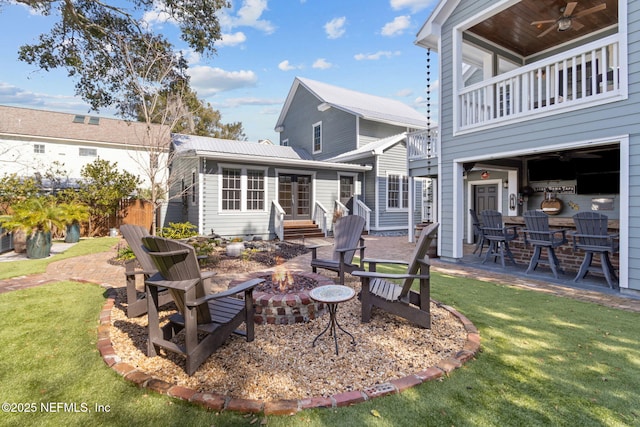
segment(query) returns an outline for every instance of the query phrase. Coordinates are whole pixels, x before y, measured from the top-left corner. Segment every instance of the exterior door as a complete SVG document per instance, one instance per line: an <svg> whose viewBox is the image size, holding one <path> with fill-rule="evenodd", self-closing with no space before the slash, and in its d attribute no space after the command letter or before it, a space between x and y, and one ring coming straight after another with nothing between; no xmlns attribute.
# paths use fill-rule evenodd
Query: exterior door
<svg viewBox="0 0 640 427"><path fill-rule="evenodd" d="M487 184L485 185L475 185L475 209L478 214L485 210L498 210L498 184Z"/></svg>
<svg viewBox="0 0 640 427"><path fill-rule="evenodd" d="M354 176L346 176L342 175L344 176L340 176L340 202L349 209L350 212L353 213L353 206L354 184Z"/></svg>
<svg viewBox="0 0 640 427"><path fill-rule="evenodd" d="M285 220L311 220L311 176L307 175L287 174L281 174L279 177L278 201L285 212Z"/></svg>

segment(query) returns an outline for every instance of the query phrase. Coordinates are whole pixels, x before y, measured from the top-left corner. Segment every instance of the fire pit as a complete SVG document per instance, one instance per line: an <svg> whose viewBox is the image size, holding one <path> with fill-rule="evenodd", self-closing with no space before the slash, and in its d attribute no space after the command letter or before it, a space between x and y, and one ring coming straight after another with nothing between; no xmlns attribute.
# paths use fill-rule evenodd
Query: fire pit
<svg viewBox="0 0 640 427"><path fill-rule="evenodd" d="M322 316L327 310L326 305L312 300L309 296L309 292L316 287L334 284L332 280L319 274L297 271L289 271L279 265L273 271L255 272L241 279L232 281L229 286L233 287L248 279L255 278L262 278L266 281L255 288L253 293L255 305L255 312L254 319L257 324L274 324L283 325L306 322Z"/></svg>

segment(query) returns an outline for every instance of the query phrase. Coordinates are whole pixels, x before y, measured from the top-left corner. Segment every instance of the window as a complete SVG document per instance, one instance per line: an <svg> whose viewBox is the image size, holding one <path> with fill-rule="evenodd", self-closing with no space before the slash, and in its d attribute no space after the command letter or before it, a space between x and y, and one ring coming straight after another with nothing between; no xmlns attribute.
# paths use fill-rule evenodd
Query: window
<svg viewBox="0 0 640 427"><path fill-rule="evenodd" d="M100 118L98 117L90 117L88 123L90 125L99 125Z"/></svg>
<svg viewBox="0 0 640 427"><path fill-rule="evenodd" d="M408 208L409 196L408 177L397 174L389 174L387 178L387 207L391 209L404 209Z"/></svg>
<svg viewBox="0 0 640 427"><path fill-rule="evenodd" d="M322 151L322 129L321 122L320 122L313 125L313 153L317 153Z"/></svg>
<svg viewBox="0 0 640 427"><path fill-rule="evenodd" d="M44 154L45 152L45 145L43 144L34 144L34 153L39 154Z"/></svg>
<svg viewBox="0 0 640 427"><path fill-rule="evenodd" d="M85 118L85 116L83 115L75 115L73 121L73 123L80 123L84 124Z"/></svg>
<svg viewBox="0 0 640 427"><path fill-rule="evenodd" d="M79 155L82 156L96 157L97 155L97 149L91 148L79 148Z"/></svg>
<svg viewBox="0 0 640 427"><path fill-rule="evenodd" d="M282 146L289 146L289 141L288 139L284 139L281 143Z"/></svg>
<svg viewBox="0 0 640 427"><path fill-rule="evenodd" d="M267 202L267 168L261 169L238 168L231 166L222 166L220 172L220 210L229 212L234 211L248 212L265 211Z"/></svg>
<svg viewBox="0 0 640 427"><path fill-rule="evenodd" d="M264 171L258 170L247 170L247 191L246 210L264 210L265 193L264 176Z"/></svg>
<svg viewBox="0 0 640 427"><path fill-rule="evenodd" d="M241 210L241 169L232 169L224 168L222 171L222 210Z"/></svg>

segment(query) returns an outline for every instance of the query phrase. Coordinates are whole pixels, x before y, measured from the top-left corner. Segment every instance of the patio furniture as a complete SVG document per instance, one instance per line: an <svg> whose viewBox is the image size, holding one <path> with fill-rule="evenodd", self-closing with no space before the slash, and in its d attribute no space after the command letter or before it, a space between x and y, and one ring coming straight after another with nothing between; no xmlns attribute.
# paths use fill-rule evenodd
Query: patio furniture
<svg viewBox="0 0 640 427"><path fill-rule="evenodd" d="M264 279L252 279L225 291L205 296L204 280L201 274L194 248L184 243L159 237L150 236L141 239L159 272L145 281L148 298L148 356L156 356L160 348L186 356L186 373L191 376L202 363L234 333L245 336L248 342L254 340L254 317L253 288L264 281ZM169 317L169 322L160 328L159 307L159 289L167 288L178 309L177 313ZM184 345L172 340L184 328ZM245 330L236 329L245 322ZM244 298L236 298L237 294L243 294Z"/></svg>
<svg viewBox="0 0 640 427"><path fill-rule="evenodd" d="M560 264L555 252L555 248L567 243L566 233L567 229L549 230L549 216L543 212L535 210L530 210L523 214L525 222L526 228L522 230L524 235L524 241L527 246L530 242L534 247L534 253L530 261L528 269L526 271L527 274L535 270L538 264L547 264L551 269L554 276L558 279L558 271L565 273L560 267ZM546 249L547 255L547 259L542 261L541 257L542 249Z"/></svg>
<svg viewBox="0 0 640 427"><path fill-rule="evenodd" d="M370 322L372 307L374 306L401 317L424 328L430 328L430 264L427 252L432 240L436 238L438 223L433 223L423 229L409 261L365 259L369 266L369 271L356 271L352 274L361 278L362 288L361 294L362 314L362 322ZM377 264L399 264L408 266L406 273L398 274L376 272ZM415 280L419 280L419 292L411 289ZM390 281L394 279L403 280L402 285L398 285Z"/></svg>
<svg viewBox="0 0 640 427"><path fill-rule="evenodd" d="M482 220L482 230L486 239L489 243L489 247L484 260L483 264L493 257L495 262L496 258L500 258L502 267L505 268L505 253L514 265L517 265L515 261L512 253L509 247L509 242L517 238L517 226L503 226L502 214L494 210L485 210L481 212Z"/></svg>
<svg viewBox="0 0 640 427"><path fill-rule="evenodd" d="M336 327L347 335L351 337L351 344L354 345L356 344L354 336L343 328L337 321L337 312L338 304L344 302L348 301L355 296L355 292L351 287L340 285L326 285L312 289L309 294L309 298L327 305L330 316L329 322L323 331L318 334L313 341L312 347L315 347L316 341L329 330L329 336L333 336L335 344L335 352L338 356L338 348L337 331Z"/></svg>
<svg viewBox="0 0 640 427"><path fill-rule="evenodd" d="M618 251L619 246L618 242L619 234L608 234L608 216L595 212L581 212L574 215L573 219L576 226L576 232L572 234L573 244L574 251L581 250L585 252L584 259L574 280L576 282L584 278L589 271L595 271L602 272L609 286L613 289L619 289L618 277L612 264L610 259L610 255ZM600 266L592 265L593 255L597 253L600 255Z"/></svg>
<svg viewBox="0 0 640 427"><path fill-rule="evenodd" d="M145 227L127 224L120 227L120 232L135 255L135 259L125 262L125 268L127 303L127 317L131 318L140 316L147 313L147 305L146 296L145 292L139 293L136 288L136 283L137 277L142 277L144 281L158 271L142 243L143 238L151 235ZM161 306L173 301L168 292L164 291L159 296L159 302Z"/></svg>
<svg viewBox="0 0 640 427"><path fill-rule="evenodd" d="M347 272L351 274L357 270L363 270L363 262L365 246L362 235L365 225L365 219L357 215L348 215L339 218L334 225L334 246L332 259L321 259L317 258L317 249L321 246L310 246L312 253L311 265L313 273L316 273L318 268L321 268L337 272L339 277L339 284L344 285L344 276ZM360 258L360 264L354 264L353 260L356 250L359 250Z"/></svg>
<svg viewBox="0 0 640 427"><path fill-rule="evenodd" d="M473 253L474 255L479 249L478 257L482 256L482 252L486 241L483 230L482 229L482 225L478 217L477 212L473 209L468 209L471 216L472 220L475 238L476 244Z"/></svg>

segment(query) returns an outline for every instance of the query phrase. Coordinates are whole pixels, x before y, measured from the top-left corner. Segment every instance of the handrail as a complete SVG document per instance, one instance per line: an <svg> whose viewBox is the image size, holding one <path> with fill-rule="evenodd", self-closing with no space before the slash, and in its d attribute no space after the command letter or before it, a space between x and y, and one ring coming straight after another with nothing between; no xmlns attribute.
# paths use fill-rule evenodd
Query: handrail
<svg viewBox="0 0 640 427"><path fill-rule="evenodd" d="M421 130L407 133L407 155L409 159L433 158L437 156L437 141L439 136L437 127L427 130Z"/></svg>
<svg viewBox="0 0 640 427"><path fill-rule="evenodd" d="M357 198L357 195L354 195L354 215L362 216L365 220L365 231L368 232L370 231L370 222L371 214L372 210L363 202Z"/></svg>
<svg viewBox="0 0 640 427"><path fill-rule="evenodd" d="M313 217L314 222L319 226L325 237L328 235L327 222L327 215L328 211L320 202L316 201L315 203Z"/></svg>
<svg viewBox="0 0 640 427"><path fill-rule="evenodd" d="M276 234L280 241L284 241L284 222L285 212L279 203L273 199L272 204L274 211L274 230Z"/></svg>

